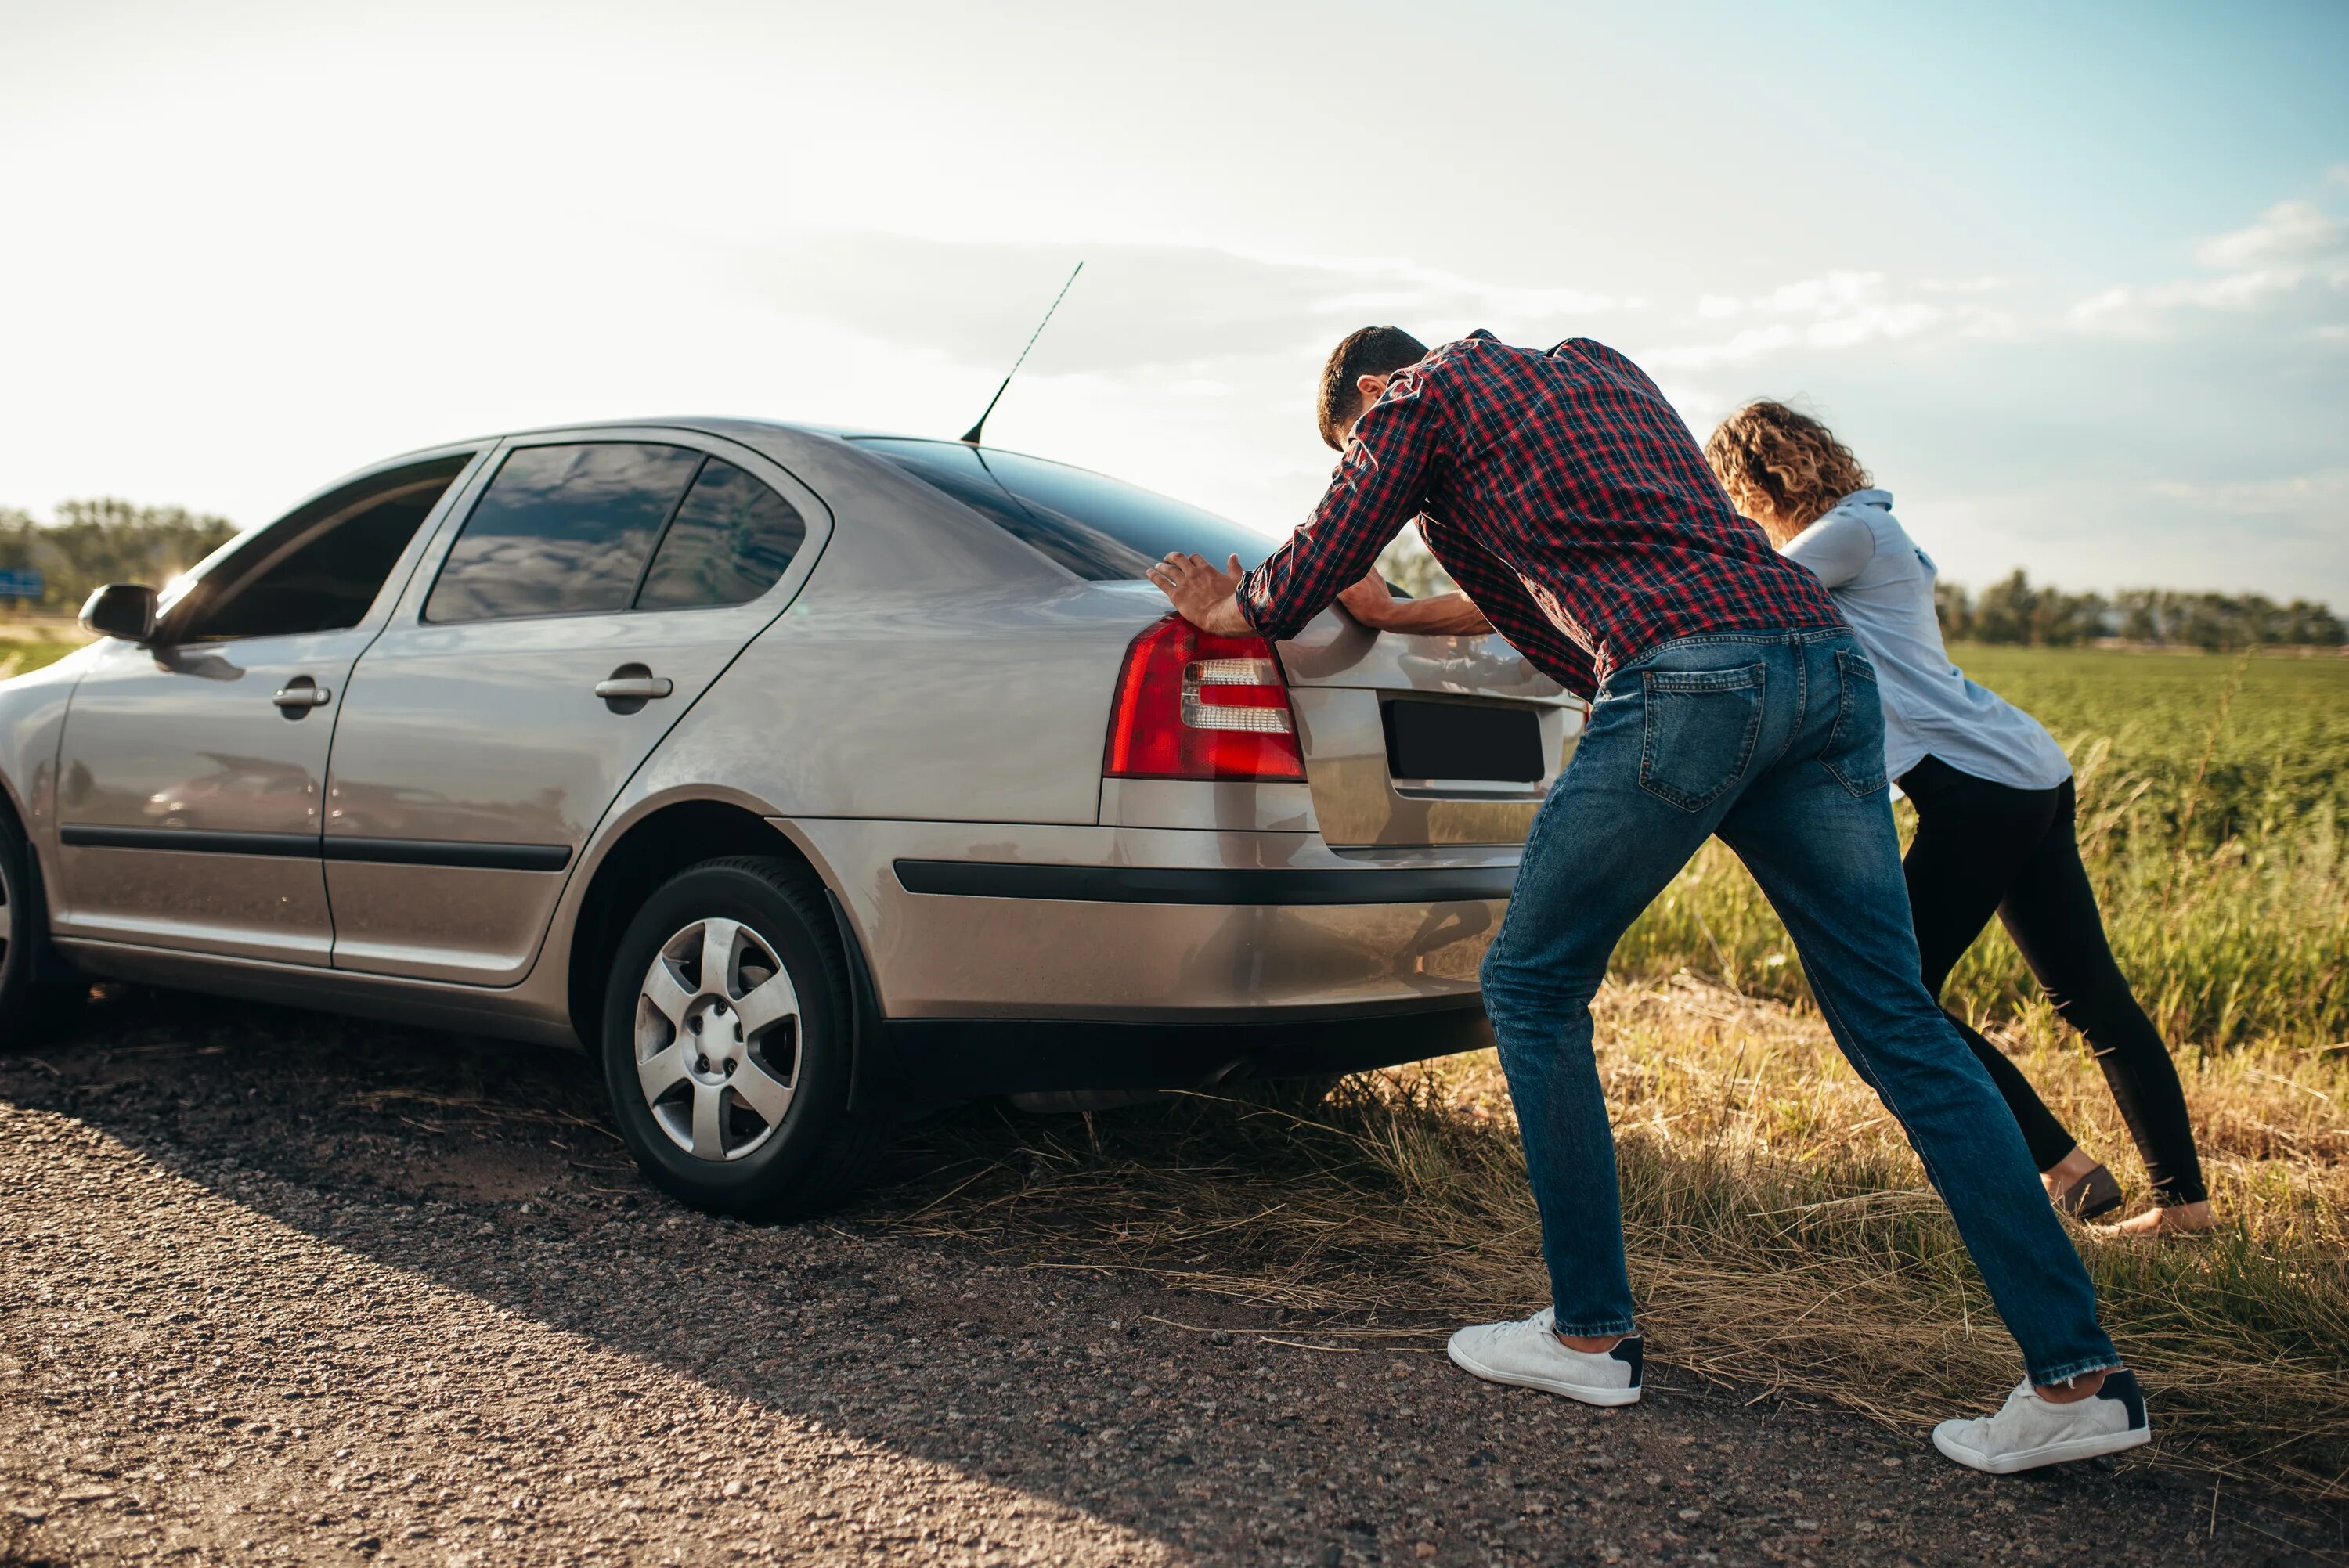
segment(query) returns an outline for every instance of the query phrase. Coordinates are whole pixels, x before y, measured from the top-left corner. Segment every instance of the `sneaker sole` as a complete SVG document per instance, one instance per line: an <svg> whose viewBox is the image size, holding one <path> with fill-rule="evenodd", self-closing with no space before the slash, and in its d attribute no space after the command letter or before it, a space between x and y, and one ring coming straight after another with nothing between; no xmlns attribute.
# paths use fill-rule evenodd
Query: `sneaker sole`
<svg viewBox="0 0 2349 1568"><path fill-rule="evenodd" d="M1638 1387L1610 1389L1581 1385L1534 1375L1505 1371L1478 1363L1464 1355L1456 1345L1447 1344L1447 1355L1454 1364L1480 1379L1508 1386L1526 1387L1564 1396L1582 1403L1600 1407L1621 1407L1638 1403L1643 1390Z"/></svg>
<svg viewBox="0 0 2349 1568"><path fill-rule="evenodd" d="M1986 1455L1946 1439L1937 1428L1933 1434L1934 1445L1940 1453L1957 1463L1982 1472L2001 1475L2125 1451L2147 1444L2150 1439L2149 1428L2140 1427L2116 1433L2060 1440L1996 1456Z"/></svg>

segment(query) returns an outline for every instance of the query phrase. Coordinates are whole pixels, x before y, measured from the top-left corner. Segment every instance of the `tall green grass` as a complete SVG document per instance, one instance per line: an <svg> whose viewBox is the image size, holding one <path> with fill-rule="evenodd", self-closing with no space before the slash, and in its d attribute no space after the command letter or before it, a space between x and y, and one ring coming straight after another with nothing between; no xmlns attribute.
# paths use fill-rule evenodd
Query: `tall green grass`
<svg viewBox="0 0 2349 1568"><path fill-rule="evenodd" d="M2075 758L2081 843L2116 954L2165 1038L2189 1051L2232 1049L2260 1040L2288 1047L2322 1047L2349 1037L2349 660L2191 656L1980 647L1959 650L1971 673L2040 715ZM1619 973L1653 980L1685 969L1754 996L1804 1002L1799 962L1775 914L1734 856L1711 844L1633 928L1616 956ZM1943 1001L1981 1024L2013 1023L2036 1041L2057 1027L2017 951L1994 928L1953 971ZM1907 832L1914 813L1897 808Z"/></svg>

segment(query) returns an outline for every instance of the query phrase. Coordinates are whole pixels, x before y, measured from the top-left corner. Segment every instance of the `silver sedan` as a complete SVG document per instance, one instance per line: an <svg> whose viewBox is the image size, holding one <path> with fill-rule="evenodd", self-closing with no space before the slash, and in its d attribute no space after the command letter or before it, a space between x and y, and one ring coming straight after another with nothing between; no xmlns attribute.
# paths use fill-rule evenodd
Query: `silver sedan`
<svg viewBox="0 0 2349 1568"><path fill-rule="evenodd" d="M98 641L53 666L0 684L0 892L6 905L0 1040L26 1040L102 976L584 1046L602 1060L618 1124L648 1179L691 1202L732 1212L804 1212L845 1191L905 1108L996 1094L1049 1104L1251 1078L1325 1075L1464 1049L1485 1038L1476 966L1505 904L1533 811L1579 734L1581 708L1497 639L1381 637L1331 612L1285 645L1206 636L1170 616L1143 568L1171 549L1257 559L1268 542L1210 513L1092 472L992 448L745 421L697 419L538 430L411 453L353 473L162 587L109 584L83 611Z"/></svg>

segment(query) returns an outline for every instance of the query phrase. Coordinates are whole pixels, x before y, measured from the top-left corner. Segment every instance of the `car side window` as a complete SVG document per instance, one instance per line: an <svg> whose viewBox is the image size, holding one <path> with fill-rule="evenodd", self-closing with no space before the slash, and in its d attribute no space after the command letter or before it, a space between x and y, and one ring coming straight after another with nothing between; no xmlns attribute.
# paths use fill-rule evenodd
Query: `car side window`
<svg viewBox="0 0 2349 1568"><path fill-rule="evenodd" d="M518 449L508 455L456 539L424 608L424 620L440 624L624 610L633 603L654 548L703 462L702 454L685 448L638 442L595 442Z"/></svg>
<svg viewBox="0 0 2349 1568"><path fill-rule="evenodd" d="M712 457L706 460L661 541L635 602L640 610L740 604L759 597L778 582L805 540L806 528L798 511L778 493L735 465Z"/></svg>
<svg viewBox="0 0 2349 1568"><path fill-rule="evenodd" d="M177 640L222 639L325 632L355 626L365 617L395 564L446 489L471 459L467 453L377 475L311 502L217 560L211 569L174 596L164 620Z"/></svg>

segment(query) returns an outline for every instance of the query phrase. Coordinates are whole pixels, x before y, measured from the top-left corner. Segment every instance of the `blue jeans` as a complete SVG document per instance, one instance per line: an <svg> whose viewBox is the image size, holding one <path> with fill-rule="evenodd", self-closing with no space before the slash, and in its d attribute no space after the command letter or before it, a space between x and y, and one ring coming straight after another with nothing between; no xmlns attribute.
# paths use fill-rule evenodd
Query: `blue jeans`
<svg viewBox="0 0 2349 1568"><path fill-rule="evenodd" d="M1843 1053L1900 1121L1951 1213L2037 1385L2120 1364L2096 1320L2093 1288L2044 1191L2013 1115L1923 985L1885 776L1877 681L1866 656L1845 629L1690 636L1655 647L1615 672L1600 693L1577 754L1537 817L1505 923L1483 965L1483 985L1538 1203L1558 1332L1598 1337L1633 1329L1612 1139L1593 1051L1592 1000L1618 939L1711 834L1718 833L1752 872L1792 934L1815 997Z"/></svg>

